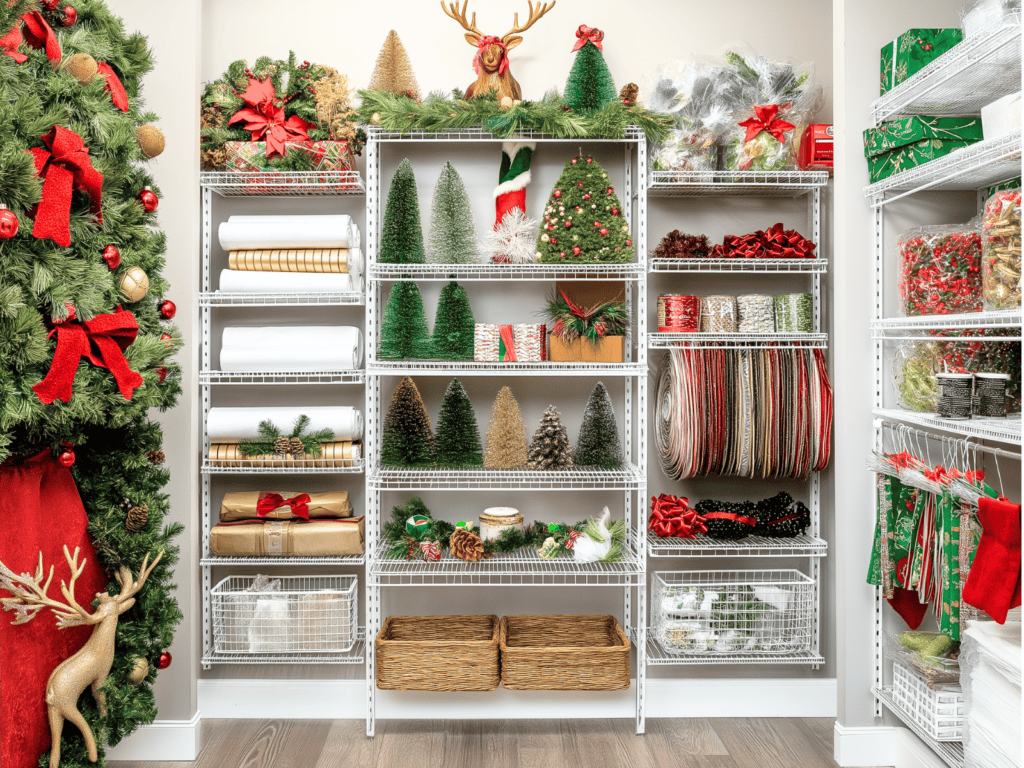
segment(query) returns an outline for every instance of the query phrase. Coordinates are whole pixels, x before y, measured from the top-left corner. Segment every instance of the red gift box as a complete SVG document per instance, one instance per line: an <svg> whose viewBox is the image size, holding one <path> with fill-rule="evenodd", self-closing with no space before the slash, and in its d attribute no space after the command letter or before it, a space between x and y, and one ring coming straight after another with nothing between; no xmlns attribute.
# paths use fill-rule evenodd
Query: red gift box
<svg viewBox="0 0 1024 768"><path fill-rule="evenodd" d="M832 124L813 124L808 126L803 135L800 146L798 159L799 167L803 170L827 170L832 176L833 168L833 140L834 130Z"/></svg>

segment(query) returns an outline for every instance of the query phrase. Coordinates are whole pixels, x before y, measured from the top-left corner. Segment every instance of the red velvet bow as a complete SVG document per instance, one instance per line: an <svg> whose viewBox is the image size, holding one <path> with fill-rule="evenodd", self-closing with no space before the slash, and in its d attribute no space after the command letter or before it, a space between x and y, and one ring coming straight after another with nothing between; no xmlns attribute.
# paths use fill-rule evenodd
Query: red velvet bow
<svg viewBox="0 0 1024 768"><path fill-rule="evenodd" d="M229 121L229 125L245 122L243 129L251 132L253 141L266 140L267 145L266 158L284 157L286 141L310 141L307 131L316 126L295 115L285 118L283 105L279 105L273 85L269 77L262 82L254 78L249 79L247 90L241 96L247 107L236 112Z"/></svg>
<svg viewBox="0 0 1024 768"><path fill-rule="evenodd" d="M688 497L678 497L667 494L662 494L657 497L652 497L652 505L648 528L660 538L673 537L688 539L694 538L699 534L706 533L705 518L688 505Z"/></svg>
<svg viewBox="0 0 1024 768"><path fill-rule="evenodd" d="M0 37L0 46L3 50L3 55L10 57L17 63L24 63L28 58L27 54L22 53L17 50L24 41L21 30L20 24L16 23L3 37Z"/></svg>
<svg viewBox="0 0 1024 768"><path fill-rule="evenodd" d="M596 28L591 28L584 25L580 25L576 32L577 40L572 50L574 52L579 50L588 42L593 43L599 50L603 50L602 40L605 34Z"/></svg>
<svg viewBox="0 0 1024 768"><path fill-rule="evenodd" d="M29 150L35 158L36 175L45 179L41 198L32 234L39 239L51 238L59 245L66 247L70 246L69 216L73 189L78 188L89 194L92 202L91 210L97 217L98 223L102 223L102 192L103 176L92 167L87 148L79 135L60 126L54 126L51 131L41 137L47 148L33 148Z"/></svg>
<svg viewBox="0 0 1024 768"><path fill-rule="evenodd" d="M39 11L34 11L21 17L24 24L23 34L26 43L36 49L45 48L47 58L53 63L60 62L62 58L61 48L54 32Z"/></svg>
<svg viewBox="0 0 1024 768"><path fill-rule="evenodd" d="M760 230L744 236L726 235L722 244L713 247L710 258L781 258L785 259L806 258L814 258L816 245L795 230L783 230L783 223L777 223L765 231Z"/></svg>
<svg viewBox="0 0 1024 768"><path fill-rule="evenodd" d="M49 334L49 338L56 338L57 345L51 366L45 378L32 388L43 404L49 404L58 399L69 403L72 393L72 386L80 361L84 357L98 367L110 370L123 397L130 400L134 390L143 384L142 376L131 370L123 354L136 338L138 331L138 326L133 314L126 310L119 310L113 313L98 315L88 322L77 322L72 318L54 325Z"/></svg>
<svg viewBox="0 0 1024 768"><path fill-rule="evenodd" d="M765 130L780 142L784 141L786 131L794 130L794 125L777 117L780 105L774 105L754 106L755 116L737 124L747 129L744 141L748 142Z"/></svg>
<svg viewBox="0 0 1024 768"><path fill-rule="evenodd" d="M104 90L111 94L112 101L115 106L123 112L127 112L129 108L128 96L122 83L112 68L106 62L98 62L97 65L98 74L105 78Z"/></svg>
<svg viewBox="0 0 1024 768"><path fill-rule="evenodd" d="M492 45L498 45L502 50L503 56L498 68L497 74L501 75L507 72L509 68L509 64L507 46L500 38L488 35L483 35L478 40L478 49L473 61L473 67L476 74L480 75L482 71L481 55Z"/></svg>
<svg viewBox="0 0 1024 768"><path fill-rule="evenodd" d="M257 513L260 518L265 517L276 509L286 505L290 507L293 516L306 520L310 519L308 506L310 499L309 495L304 493L285 500L281 494L275 493L267 493L259 498L257 505Z"/></svg>

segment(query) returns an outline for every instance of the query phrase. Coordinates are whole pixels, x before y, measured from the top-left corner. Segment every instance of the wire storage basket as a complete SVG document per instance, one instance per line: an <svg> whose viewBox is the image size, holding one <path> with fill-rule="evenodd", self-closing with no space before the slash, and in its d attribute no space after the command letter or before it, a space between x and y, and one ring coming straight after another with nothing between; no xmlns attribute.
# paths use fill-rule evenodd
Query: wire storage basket
<svg viewBox="0 0 1024 768"><path fill-rule="evenodd" d="M896 703L914 722L936 741L961 741L963 736L964 710L964 696L960 685L949 685L937 690L930 688L924 679L907 666L900 662L895 662L893 666L894 681L892 691Z"/></svg>
<svg viewBox="0 0 1024 768"><path fill-rule="evenodd" d="M499 684L498 616L491 615L451 616L393 616L386 619L375 640L376 668L376 686L385 690L468 691L494 691Z"/></svg>
<svg viewBox="0 0 1024 768"><path fill-rule="evenodd" d="M357 576L285 576L270 578L263 576L230 576L219 582L211 591L214 640L215 651L219 653L235 653L270 654L315 652L326 653L343 653L351 651L357 640L358 632Z"/></svg>
<svg viewBox="0 0 1024 768"><path fill-rule="evenodd" d="M705 571L657 572L653 574L652 617L655 638L667 654L692 656L765 655L781 655L810 651L812 642L815 603L813 579L796 570L714 572Z"/></svg>

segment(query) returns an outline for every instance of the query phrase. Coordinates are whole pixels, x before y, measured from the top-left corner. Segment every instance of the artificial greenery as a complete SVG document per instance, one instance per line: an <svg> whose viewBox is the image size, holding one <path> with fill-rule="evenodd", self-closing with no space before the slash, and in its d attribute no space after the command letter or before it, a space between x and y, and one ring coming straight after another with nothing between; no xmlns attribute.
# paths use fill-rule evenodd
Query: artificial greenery
<svg viewBox="0 0 1024 768"><path fill-rule="evenodd" d="M458 469L483 466L483 456L479 432L472 404L462 384L454 378L446 390L441 406L436 433L436 445L435 460L439 467Z"/></svg>
<svg viewBox="0 0 1024 768"><path fill-rule="evenodd" d="M595 344L602 338L608 336L621 336L627 333L630 319L625 301L614 301L600 302L586 309L572 302L563 290L557 288L555 293L548 301L546 310L549 320L552 324L550 334L560 337L568 344L582 337Z"/></svg>
<svg viewBox="0 0 1024 768"><path fill-rule="evenodd" d="M393 285L384 310L377 355L380 360L400 360L414 358L428 358L432 356L430 335L427 326L421 294L418 285L412 281L399 281Z"/></svg>
<svg viewBox="0 0 1024 768"><path fill-rule="evenodd" d="M592 41L587 40L577 52L567 80L565 91L565 103L574 110L592 112L611 102L617 101L616 89L602 52Z"/></svg>
<svg viewBox="0 0 1024 768"><path fill-rule="evenodd" d="M614 408L609 394L602 382L597 382L585 407L583 420L576 446L575 463L579 466L590 466L605 469L617 469L623 465L623 449L615 417Z"/></svg>
<svg viewBox="0 0 1024 768"><path fill-rule="evenodd" d="M478 254L479 249L475 233L475 225L469 195L462 179L452 164L445 162L433 193L428 252L429 261L435 263L473 263L479 261Z"/></svg>
<svg viewBox="0 0 1024 768"><path fill-rule="evenodd" d="M392 177L383 219L378 262L384 264L420 264L426 261L415 178L412 166L408 159L403 159Z"/></svg>
<svg viewBox="0 0 1024 768"><path fill-rule="evenodd" d="M238 448L240 455L248 457L261 456L286 452L281 450L282 440L288 443L287 453L302 453L315 459L321 452L321 443L334 440L334 432L326 428L304 435L311 421L307 415L303 414L297 417L290 434L284 435L278 427L268 420L261 421L258 426L260 438L252 440L240 440Z"/></svg>
<svg viewBox="0 0 1024 768"><path fill-rule="evenodd" d="M572 110L556 91L551 91L539 101L525 101L503 110L493 90L467 99L456 89L450 98L444 94L432 93L421 101L383 91L361 90L359 94L362 100L359 116L361 123L379 125L382 130L404 134L415 132L437 133L481 129L501 138L508 138L524 132L533 132L568 139L625 138L627 126L634 125L644 132L650 142L661 142L673 125L671 116L648 110L638 104L627 106L616 99L595 110L585 113Z"/></svg>
<svg viewBox="0 0 1024 768"><path fill-rule="evenodd" d="M429 357L445 361L470 361L474 359L475 329L475 321L467 291L462 285L454 281L445 285L440 294L430 344Z"/></svg>

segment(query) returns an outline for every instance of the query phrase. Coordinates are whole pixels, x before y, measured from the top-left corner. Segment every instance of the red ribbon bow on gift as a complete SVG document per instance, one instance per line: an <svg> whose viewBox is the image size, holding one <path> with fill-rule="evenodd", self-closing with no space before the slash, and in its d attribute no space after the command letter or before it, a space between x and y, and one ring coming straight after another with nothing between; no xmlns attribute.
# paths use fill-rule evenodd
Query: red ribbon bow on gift
<svg viewBox="0 0 1024 768"><path fill-rule="evenodd" d="M497 75L502 75L508 71L510 65L508 55L508 50L506 45L500 38L488 35L480 36L477 44L478 48L473 60L473 67L476 74L478 75L482 74L481 55L492 45L497 45L502 49L503 55L497 71Z"/></svg>
<svg viewBox="0 0 1024 768"><path fill-rule="evenodd" d="M102 193L103 175L92 167L88 149L79 135L61 126L55 126L41 138L47 148L30 148L35 160L36 175L45 179L32 234L39 239L51 238L59 245L66 247L70 246L69 216L73 189L78 188L88 193L92 201L91 210L97 217L98 223L102 223Z"/></svg>
<svg viewBox="0 0 1024 768"><path fill-rule="evenodd" d="M236 112L228 122L229 126L241 122L245 122L244 129L251 132L253 141L266 140L267 145L266 158L284 157L286 141L309 141L308 129L317 127L296 115L285 118L283 105L279 104L273 85L269 77L262 81L250 77L245 93L240 95L247 107Z"/></svg>
<svg viewBox="0 0 1024 768"><path fill-rule="evenodd" d="M45 48L46 55L49 61L53 63L60 62L62 58L61 48L54 32L39 11L34 11L20 17L24 25L22 32L26 43L33 48L38 49ZM10 56L20 63L25 60L17 58L23 54L14 55L9 51L5 54ZM12 30L5 38L10 37L16 30ZM15 45L20 44L21 39Z"/></svg>
<svg viewBox="0 0 1024 768"><path fill-rule="evenodd" d="M652 505L648 528L656 534L659 538L674 537L689 539L695 538L697 534L706 533L705 518L688 505L688 498L675 496L667 494L662 494L657 497L652 497Z"/></svg>
<svg viewBox="0 0 1024 768"><path fill-rule="evenodd" d="M588 42L593 43L599 50L603 50L602 40L605 34L596 28L591 28L585 25L580 25L576 32L577 40L572 50L574 52L579 50Z"/></svg>
<svg viewBox="0 0 1024 768"><path fill-rule="evenodd" d="M32 388L42 403L49 404L58 399L69 403L72 393L72 386L79 363L84 356L96 366L111 371L123 397L130 400L134 390L143 384L141 375L130 369L123 353L134 341L138 333L138 326L133 313L119 309L114 313L98 315L88 322L75 321L73 311L67 320L55 324L48 335L57 341L54 357L46 377Z"/></svg>
<svg viewBox="0 0 1024 768"><path fill-rule="evenodd" d="M748 142L765 130L780 142L784 141L786 131L794 130L794 125L777 117L780 105L774 105L754 106L755 116L737 124L747 129L744 142Z"/></svg>
<svg viewBox="0 0 1024 768"><path fill-rule="evenodd" d="M419 548L422 554L424 561L439 561L441 558L441 548L437 542L429 540L426 540L419 543Z"/></svg>
<svg viewBox="0 0 1024 768"><path fill-rule="evenodd" d="M122 83L112 68L106 62L98 62L97 65L98 74L105 78L104 90L110 94L114 105L123 112L127 112L129 108L127 93Z"/></svg>
<svg viewBox="0 0 1024 768"><path fill-rule="evenodd" d="M310 519L308 505L310 501L309 495L305 493L286 499L279 493L267 493L258 500L257 507L258 517L262 518L279 508L287 505L291 510L293 516L306 520Z"/></svg>

